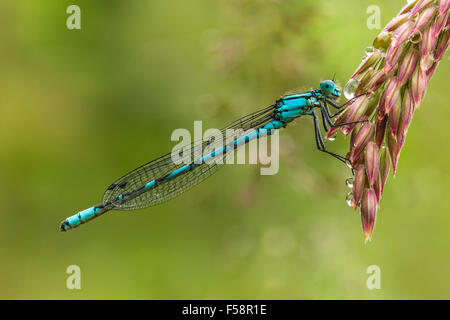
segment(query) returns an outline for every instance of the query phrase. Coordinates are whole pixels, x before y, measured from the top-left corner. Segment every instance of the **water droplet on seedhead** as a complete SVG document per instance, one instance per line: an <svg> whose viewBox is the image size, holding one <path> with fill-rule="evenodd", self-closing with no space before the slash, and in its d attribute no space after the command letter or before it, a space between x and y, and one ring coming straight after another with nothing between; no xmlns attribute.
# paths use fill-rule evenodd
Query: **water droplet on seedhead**
<svg viewBox="0 0 450 320"><path fill-rule="evenodd" d="M422 33L419 31L417 32L412 35L411 34L410 41L415 44L416 44L420 42L421 42L422 38Z"/></svg>
<svg viewBox="0 0 450 320"><path fill-rule="evenodd" d="M347 178L345 182L348 188L353 188L354 181L353 177L348 177L350 178Z"/></svg>
<svg viewBox="0 0 450 320"><path fill-rule="evenodd" d="M353 207L353 201L354 197L353 192L349 192L346 197L346 202L348 206Z"/></svg>
<svg viewBox="0 0 450 320"><path fill-rule="evenodd" d="M434 57L432 53L431 53L427 55L422 57L420 60L420 66L421 70L422 70L426 71L432 67L435 61Z"/></svg>
<svg viewBox="0 0 450 320"><path fill-rule="evenodd" d="M353 170L353 166L350 160L346 159L345 163L347 166L349 168Z"/></svg>
<svg viewBox="0 0 450 320"><path fill-rule="evenodd" d="M359 81L355 79L350 79L347 83L344 88L344 96L349 100L353 98L354 98L356 90L359 84Z"/></svg>
<svg viewBox="0 0 450 320"><path fill-rule="evenodd" d="M370 46L365 49L365 53L368 55L374 51L374 47Z"/></svg>

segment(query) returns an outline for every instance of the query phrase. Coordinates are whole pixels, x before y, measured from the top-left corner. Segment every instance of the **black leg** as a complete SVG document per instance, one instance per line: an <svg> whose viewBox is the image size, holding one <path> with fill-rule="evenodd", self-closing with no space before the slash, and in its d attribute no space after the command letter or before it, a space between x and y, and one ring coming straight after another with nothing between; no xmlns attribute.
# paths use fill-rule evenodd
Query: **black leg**
<svg viewBox="0 0 450 320"><path fill-rule="evenodd" d="M330 101L326 99L326 100L324 101L329 103L334 107L341 110L339 110L339 111L332 115L330 115L330 118L333 118L341 114L345 109L346 108L341 108L350 102L352 100L349 100L341 106L337 105Z"/></svg>
<svg viewBox="0 0 450 320"><path fill-rule="evenodd" d="M332 101L327 99L325 99L325 103L326 102L332 106L337 109L340 109L345 106L349 103L354 99L355 99L355 97L353 98L349 100L348 100L341 105L339 105Z"/></svg>
<svg viewBox="0 0 450 320"><path fill-rule="evenodd" d="M326 102L324 102L325 105L322 105L319 101L323 120L325 122L331 127L335 126L334 125L330 118L330 115L328 110L326 109ZM328 131L327 129L326 131Z"/></svg>
<svg viewBox="0 0 450 320"><path fill-rule="evenodd" d="M331 114L329 109L328 106L327 102L325 100L324 102L324 106L328 116L330 117Z"/></svg>
<svg viewBox="0 0 450 320"><path fill-rule="evenodd" d="M322 120L324 128L327 133L328 131L326 124L326 123L330 124L329 123L325 117L325 114L329 119L330 117L330 111L329 109L326 101L323 102L324 107L322 111Z"/></svg>
<svg viewBox="0 0 450 320"><path fill-rule="evenodd" d="M321 109L322 124L325 131L326 132L328 132L329 129L327 125L327 121L325 120L325 116L323 111Z"/></svg>
<svg viewBox="0 0 450 320"><path fill-rule="evenodd" d="M330 115L330 118L333 118L339 115L346 110L345 109L345 108L340 110L339 111L332 115Z"/></svg>
<svg viewBox="0 0 450 320"><path fill-rule="evenodd" d="M318 150L322 150L324 147L323 141L321 141L320 136L320 132L318 132L317 123L317 119L315 114L313 114L314 119L313 124L314 122L314 130L316 145Z"/></svg>
<svg viewBox="0 0 450 320"><path fill-rule="evenodd" d="M317 117L315 113L313 112L314 123L314 127L316 138L316 142L318 142L318 146L319 150L321 150L325 149L325 145L319 129L319 126Z"/></svg>
<svg viewBox="0 0 450 320"><path fill-rule="evenodd" d="M313 110L314 129L315 131L315 137L317 148L321 151L329 154L340 161L345 163L349 163L349 159L346 158L342 156L326 150L323 140L323 139L320 133L317 116Z"/></svg>

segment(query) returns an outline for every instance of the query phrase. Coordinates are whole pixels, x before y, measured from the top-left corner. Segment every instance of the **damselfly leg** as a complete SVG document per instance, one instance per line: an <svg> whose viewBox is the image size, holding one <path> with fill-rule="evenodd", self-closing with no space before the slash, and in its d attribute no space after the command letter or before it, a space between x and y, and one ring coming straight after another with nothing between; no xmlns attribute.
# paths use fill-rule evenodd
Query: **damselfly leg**
<svg viewBox="0 0 450 320"><path fill-rule="evenodd" d="M349 159L341 155L332 152L327 150L324 143L322 136L319 129L318 118L313 110L312 116L313 114L314 123L315 137L317 148L321 151L329 154L335 158L343 162L347 165L351 164ZM319 102L321 114L322 120L322 124L326 132L329 130L328 126L332 128L363 122L367 122L369 120L363 120L347 122L341 123L336 125L332 122L330 112L326 101L325 100L323 104Z"/></svg>
<svg viewBox="0 0 450 320"><path fill-rule="evenodd" d="M318 150L329 154L340 161L341 161L346 164L347 164L349 160L345 157L327 150L320 132L317 115L316 115L314 111L312 112L313 118L314 128L316 144Z"/></svg>

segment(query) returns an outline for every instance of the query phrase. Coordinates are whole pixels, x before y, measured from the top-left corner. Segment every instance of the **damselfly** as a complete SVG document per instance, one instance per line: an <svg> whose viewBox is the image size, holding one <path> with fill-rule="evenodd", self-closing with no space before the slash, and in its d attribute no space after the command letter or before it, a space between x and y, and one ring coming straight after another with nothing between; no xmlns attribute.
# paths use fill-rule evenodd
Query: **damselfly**
<svg viewBox="0 0 450 320"><path fill-rule="evenodd" d="M156 205L174 198L210 176L222 166L213 159L226 157L229 152L265 134L270 135L276 130L284 127L296 118L306 115L313 118L315 139L318 150L326 153L345 163L349 163L347 158L327 150L320 131L318 118L316 111L320 112L323 126L326 132L331 127L335 127L331 119L339 113L331 115L328 105L340 110L348 101L340 106L334 102L340 97L340 90L332 80L327 80L320 83L320 89L303 93L286 95L279 99L272 105L248 115L232 123L220 131L224 138L222 141L227 141L227 129L239 129L242 134L233 137L232 141L223 146L218 146L209 153L201 155L195 154L195 148L191 143L190 163L174 163L171 156L175 152L182 150L175 150L132 171L118 179L108 187L103 196L102 204L91 207L65 219L60 226L61 232L74 228L111 210L132 210ZM354 121L338 124L341 126L363 121ZM202 142L203 148L208 142Z"/></svg>

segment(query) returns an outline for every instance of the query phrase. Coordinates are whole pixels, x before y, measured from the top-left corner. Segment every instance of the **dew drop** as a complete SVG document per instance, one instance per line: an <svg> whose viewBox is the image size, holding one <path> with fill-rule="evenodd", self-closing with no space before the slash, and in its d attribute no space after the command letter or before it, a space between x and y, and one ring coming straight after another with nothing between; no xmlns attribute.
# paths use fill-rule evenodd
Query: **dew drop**
<svg viewBox="0 0 450 320"><path fill-rule="evenodd" d="M420 60L420 66L421 70L427 71L427 70L431 68L435 61L433 54L429 54L425 56L423 56Z"/></svg>
<svg viewBox="0 0 450 320"><path fill-rule="evenodd" d="M353 166L351 162L352 161L346 160L346 162L345 162L348 168L352 169L353 171Z"/></svg>
<svg viewBox="0 0 450 320"><path fill-rule="evenodd" d="M365 49L365 53L368 55L374 52L374 47L370 46Z"/></svg>
<svg viewBox="0 0 450 320"><path fill-rule="evenodd" d="M422 37L422 33L419 31L415 33L410 37L410 41L415 44L419 43L420 41L421 43Z"/></svg>
<svg viewBox="0 0 450 320"><path fill-rule="evenodd" d="M353 188L354 181L353 177L348 177L350 178L347 178L345 182L348 188Z"/></svg>
<svg viewBox="0 0 450 320"><path fill-rule="evenodd" d="M336 137L336 135L334 135L329 137L326 139L329 141L335 141Z"/></svg>
<svg viewBox="0 0 450 320"><path fill-rule="evenodd" d="M354 98L356 90L359 84L359 81L355 79L350 79L347 83L344 88L344 93L345 97L349 100L353 98Z"/></svg>
<svg viewBox="0 0 450 320"><path fill-rule="evenodd" d="M346 202L348 206L353 207L353 201L354 197L353 192L349 192L346 197Z"/></svg>

